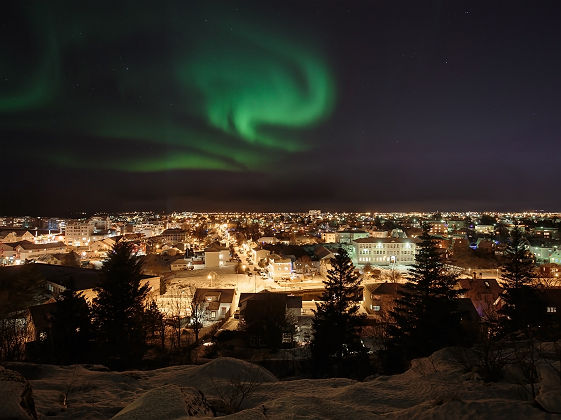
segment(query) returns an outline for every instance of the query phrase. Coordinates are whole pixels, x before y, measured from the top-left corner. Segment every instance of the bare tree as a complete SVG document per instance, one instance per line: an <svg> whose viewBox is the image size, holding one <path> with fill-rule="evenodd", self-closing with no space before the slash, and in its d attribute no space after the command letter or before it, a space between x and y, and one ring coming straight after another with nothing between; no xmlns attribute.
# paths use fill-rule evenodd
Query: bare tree
<svg viewBox="0 0 561 420"><path fill-rule="evenodd" d="M386 279L388 280L392 283L400 283L402 279L402 275L400 271L392 267L386 274Z"/></svg>
<svg viewBox="0 0 561 420"><path fill-rule="evenodd" d="M535 271L535 276L533 280L533 284L538 287L541 286L547 288L555 287L560 283L559 278L557 278L543 270L539 269Z"/></svg>
<svg viewBox="0 0 561 420"><path fill-rule="evenodd" d="M256 391L261 384L258 375L257 369L249 369L239 372L227 379L226 383L218 383L211 378L214 392L217 396L220 404L217 411L226 414L232 414L241 410L244 402Z"/></svg>
<svg viewBox="0 0 561 420"><path fill-rule="evenodd" d="M171 330L171 335L170 335L172 347L179 349L181 348L181 343L182 321L187 318L189 303L190 302L189 289L185 290L177 290L171 293L171 297L168 299L165 312L166 314L165 321Z"/></svg>
<svg viewBox="0 0 561 420"><path fill-rule="evenodd" d="M190 312L191 312L189 325L193 332L195 336L195 344L198 344L199 338L199 334L204 325L204 322L207 311L208 304L202 296L196 294L196 292L193 292L190 304Z"/></svg>

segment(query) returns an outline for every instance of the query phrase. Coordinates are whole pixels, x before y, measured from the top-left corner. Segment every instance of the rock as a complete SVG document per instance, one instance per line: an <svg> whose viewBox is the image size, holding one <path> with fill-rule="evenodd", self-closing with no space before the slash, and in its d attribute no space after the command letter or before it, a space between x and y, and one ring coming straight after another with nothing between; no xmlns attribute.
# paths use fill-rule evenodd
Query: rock
<svg viewBox="0 0 561 420"><path fill-rule="evenodd" d="M536 365L539 380L538 389L538 394L536 397L536 402L545 410L550 413L561 413L561 380L558 372L554 366L544 361L539 361Z"/></svg>
<svg viewBox="0 0 561 420"><path fill-rule="evenodd" d="M168 384L151 390L147 392L126 407L114 416L113 419L124 420L173 419L182 419L186 417L214 417L214 414L202 392L192 387L181 387L176 385Z"/></svg>
<svg viewBox="0 0 561 420"><path fill-rule="evenodd" d="M27 380L19 373L11 370L6 369L0 366L0 394L3 401L0 410L0 419L37 419L34 401L33 399L31 386Z"/></svg>

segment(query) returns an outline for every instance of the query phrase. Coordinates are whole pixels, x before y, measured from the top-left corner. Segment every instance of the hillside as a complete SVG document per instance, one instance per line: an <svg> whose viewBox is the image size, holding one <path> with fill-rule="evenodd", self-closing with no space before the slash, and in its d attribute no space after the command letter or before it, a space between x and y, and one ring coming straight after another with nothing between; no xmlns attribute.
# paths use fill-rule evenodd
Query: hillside
<svg viewBox="0 0 561 420"><path fill-rule="evenodd" d="M268 371L258 366L237 359L221 358L200 366L177 366L149 371L112 372L101 366L79 365L65 367L19 363L8 364L9 371L0 367L0 393L10 396L0 411L0 418L30 418L33 402L39 418L120 419L182 419L191 416L212 417L216 414L231 419L370 419L379 417L396 419L427 418L452 418L457 419L480 418L561 418L561 405L561 389L559 377L559 361L542 361L537 364L539 379L537 386L538 396L533 400L528 388L522 385L516 369L507 372L506 379L497 383L485 383L469 366L474 356L470 351L459 349L443 349L426 358L414 360L410 369L402 374L391 376L377 376L361 382L347 379L306 379L279 381ZM19 405L20 395L30 384L32 389L32 402L27 388L26 404L28 413ZM237 409L241 410L234 414L225 414ZM13 371L19 371L28 381Z"/></svg>

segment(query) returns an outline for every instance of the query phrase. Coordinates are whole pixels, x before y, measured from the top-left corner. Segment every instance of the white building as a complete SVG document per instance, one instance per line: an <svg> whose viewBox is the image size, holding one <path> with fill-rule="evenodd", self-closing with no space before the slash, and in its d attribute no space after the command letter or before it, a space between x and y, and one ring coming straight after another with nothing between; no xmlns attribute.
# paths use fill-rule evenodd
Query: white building
<svg viewBox="0 0 561 420"><path fill-rule="evenodd" d="M269 255L269 260L268 271L270 276L274 279L285 278L289 278L293 271L291 259L287 258L283 258L275 254Z"/></svg>
<svg viewBox="0 0 561 420"><path fill-rule="evenodd" d="M275 237L260 237L257 241L258 243L262 245L265 244L275 244L279 242L279 240Z"/></svg>
<svg viewBox="0 0 561 420"><path fill-rule="evenodd" d="M322 232L321 235L322 240L326 243L335 243L337 239L337 235L336 232Z"/></svg>
<svg viewBox="0 0 561 420"><path fill-rule="evenodd" d="M66 222L65 233L65 243L70 246L84 246L89 245L90 241L95 229L95 222L91 221L75 220L70 220Z"/></svg>
<svg viewBox="0 0 561 420"><path fill-rule="evenodd" d="M252 255L253 261L257 264L260 260L265 259L269 256L270 252L271 251L258 247L256 247L252 249Z"/></svg>
<svg viewBox="0 0 561 420"><path fill-rule="evenodd" d="M410 239L389 237L387 238L363 238L355 239L353 243L355 250L354 257L356 265L363 265L368 264L385 266L390 264L405 265L412 265L415 261L416 244L414 240Z"/></svg>
<svg viewBox="0 0 561 420"><path fill-rule="evenodd" d="M481 234L493 234L495 229L495 226L493 225L476 225L475 228L475 232Z"/></svg>
<svg viewBox="0 0 561 420"><path fill-rule="evenodd" d="M202 308L203 316L202 318L203 326L209 325L215 322L231 316L232 314L232 306L234 303L236 293L235 289L197 289L193 298L197 302L202 302Z"/></svg>
<svg viewBox="0 0 561 420"><path fill-rule="evenodd" d="M16 253L14 258L23 262L28 259L33 259L45 255L51 254L66 253L66 245L61 242L41 244L35 244L31 242L27 241L21 241L16 244L12 244Z"/></svg>
<svg viewBox="0 0 561 420"><path fill-rule="evenodd" d="M229 261L230 257L230 253L229 249L224 247L218 246L213 246L205 249L205 268L211 268L222 267Z"/></svg>

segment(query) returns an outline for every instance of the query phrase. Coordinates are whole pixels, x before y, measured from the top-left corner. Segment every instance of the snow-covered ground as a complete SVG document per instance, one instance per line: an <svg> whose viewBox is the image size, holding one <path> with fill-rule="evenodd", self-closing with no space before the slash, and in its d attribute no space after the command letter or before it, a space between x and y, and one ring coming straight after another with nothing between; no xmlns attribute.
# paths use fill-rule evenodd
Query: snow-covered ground
<svg viewBox="0 0 561 420"><path fill-rule="evenodd" d="M110 372L100 366L88 366L82 365L63 367L45 365L9 364L10 368L21 372L31 383L38 417L94 419L115 417L120 420L157 418L173 419L188 418L188 413L205 417L210 415L209 407L221 409L223 415L225 407L236 405L240 394L247 393L238 413L224 416L231 419L351 419L393 418L400 419L425 418L444 419L561 418L561 405L561 385L558 373L559 361L550 361L537 364L540 381L537 385L537 399L533 399L527 387L514 379L497 383L485 383L465 365L466 355L465 350L443 349L427 358L414 360L411 369L400 375L375 377L361 382L348 379L308 379L280 381L265 369L237 359L221 358L199 366L177 366L149 371ZM67 393L67 407L62 406Z"/></svg>

